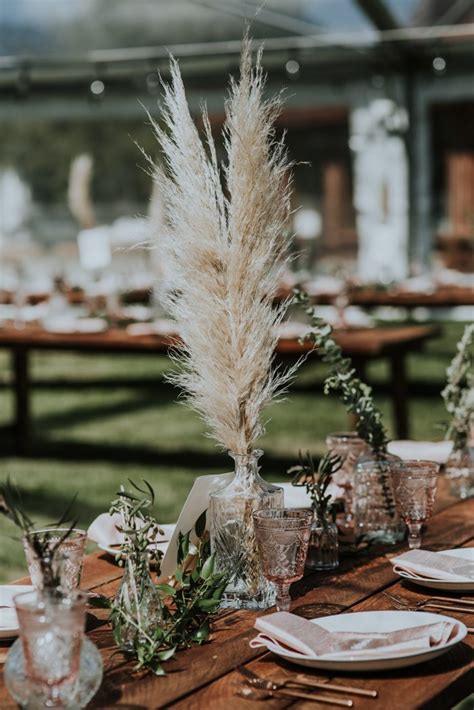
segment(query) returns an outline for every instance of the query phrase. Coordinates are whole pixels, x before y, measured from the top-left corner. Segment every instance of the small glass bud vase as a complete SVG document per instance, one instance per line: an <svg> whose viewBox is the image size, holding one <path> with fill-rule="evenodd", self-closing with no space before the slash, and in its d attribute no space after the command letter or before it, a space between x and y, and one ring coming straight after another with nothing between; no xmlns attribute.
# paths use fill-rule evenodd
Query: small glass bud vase
<svg viewBox="0 0 474 710"><path fill-rule="evenodd" d="M117 608L112 614L112 623L114 639L121 650L125 652L132 651L135 643L142 635L151 635L162 620L162 609L160 597L149 571L149 558L145 551L127 557L123 578L115 599L115 604Z"/></svg>
<svg viewBox="0 0 474 710"><path fill-rule="evenodd" d="M275 592L273 586L262 574L252 515L254 511L265 508L283 508L284 498L283 489L266 482L259 474L258 460L263 452L258 449L246 454L229 454L235 460L235 475L231 482L224 488L210 495L209 516L209 524L211 540L211 549L216 557L216 569L229 572L230 578L222 600L223 607L252 609L256 610L268 608L275 603Z"/></svg>
<svg viewBox="0 0 474 710"><path fill-rule="evenodd" d="M314 570L328 570L337 568L339 564L339 557L338 530L336 525L327 511L320 511L314 510L313 519L306 563L306 568Z"/></svg>
<svg viewBox="0 0 474 710"><path fill-rule="evenodd" d="M391 544L396 544L402 541L404 536L404 528L397 511L392 482L391 468L393 463L401 459L385 451L378 454L372 453L362 457L356 464L354 482L354 528L356 539L372 543Z"/></svg>
<svg viewBox="0 0 474 710"><path fill-rule="evenodd" d="M326 445L329 450L341 457L342 461L342 465L340 469L333 474L332 481L337 485L343 489L344 513L343 526L347 528L352 528L354 523L353 516L353 498L354 476L355 466L358 460L368 451L366 442L358 436L357 432L354 431L350 432L337 432L328 434L326 438Z"/></svg>
<svg viewBox="0 0 474 710"><path fill-rule="evenodd" d="M466 499L474 496L474 453L472 448L467 444L467 436L457 439L454 443L453 448L449 456L445 466L445 474L446 478L450 483L450 494L461 499Z"/></svg>

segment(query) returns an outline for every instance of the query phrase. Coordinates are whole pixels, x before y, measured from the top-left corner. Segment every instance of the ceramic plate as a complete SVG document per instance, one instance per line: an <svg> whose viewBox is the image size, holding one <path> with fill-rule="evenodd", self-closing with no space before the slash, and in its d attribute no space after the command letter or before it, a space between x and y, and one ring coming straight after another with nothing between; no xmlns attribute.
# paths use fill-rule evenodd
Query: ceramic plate
<svg viewBox="0 0 474 710"><path fill-rule="evenodd" d="M474 592L474 581L450 581L416 577L405 570L399 570L394 572L402 578L406 579L415 584L421 586L437 590L442 590L452 592L456 591L463 592ZM441 554L463 558L474 562L474 548L460 548L440 551Z"/></svg>
<svg viewBox="0 0 474 710"><path fill-rule="evenodd" d="M30 585L0 585L0 638L15 638L18 634L18 624L15 610L13 604L13 598L18 594L31 591L35 588Z"/></svg>
<svg viewBox="0 0 474 710"><path fill-rule="evenodd" d="M459 626L456 636L445 644L432 649L390 656L377 657L377 649L373 650L373 658L362 659L358 658L335 659L322 656L315 658L303 657L270 642L267 643L267 648L284 659L307 667L338 671L379 671L407 667L430 660L446 652L455 645L464 639L467 633L466 627L461 622L457 622ZM388 611L373 611L369 612L357 612L324 617L313 620L329 631L348 632L358 632L362 629L366 632L394 631L445 621L452 623L453 619L443 615L424 612Z"/></svg>

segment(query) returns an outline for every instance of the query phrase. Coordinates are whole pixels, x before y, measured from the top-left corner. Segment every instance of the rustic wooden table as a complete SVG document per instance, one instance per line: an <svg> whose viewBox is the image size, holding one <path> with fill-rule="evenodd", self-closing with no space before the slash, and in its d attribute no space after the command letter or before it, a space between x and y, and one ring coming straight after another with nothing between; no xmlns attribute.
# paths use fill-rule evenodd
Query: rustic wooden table
<svg viewBox="0 0 474 710"><path fill-rule="evenodd" d="M243 664L261 676L275 678L289 675L303 669L285 663L269 652L249 648L249 641L254 635L253 625L257 614L246 611L224 612L215 619L212 642L179 653L175 659L166 665L168 676L159 678L146 674L133 674L129 663L115 653L110 630L100 617L101 613L94 611L89 623L89 636L98 646L104 659L105 677L101 688L89 707L102 710L113 707L131 710L170 708L177 710L258 710L263 706L275 709L292 707L302 709L331 707L316 702L296 701L283 697L267 700L265 705L235 695L243 680L235 668ZM377 690L379 695L376 700L353 697L355 710L448 710L474 690L474 635L468 635L463 642L438 659L410 668L388 672L343 675L308 671L310 675L336 683ZM382 591L390 590L414 601L424 598L428 591L398 582L388 559L396 550L378 548L344 556L339 569L331 573L312 573L292 587L292 610L307 604L338 604L346 611L379 610L391 608ZM474 547L474 500L457 501L447 496L445 481L441 480L436 512L430 521L424 539L424 547L434 550L465 546ZM86 559L81 587L111 596L116 592L122 571L104 554L92 554ZM0 707L4 710L11 710L15 707L0 679ZM474 616L452 612L452 616L473 627ZM5 642L0 651L5 656L8 648Z"/></svg>
<svg viewBox="0 0 474 710"><path fill-rule="evenodd" d="M84 353L131 353L156 355L167 353L172 340L169 336L151 335L131 336L125 330L113 329L97 334L56 334L50 333L37 326L28 326L22 329L10 327L0 328L0 348L10 350L12 354L13 384L15 402L13 426L17 453L21 454L27 452L30 429L30 400L29 355L32 350L69 351ZM406 358L408 354L421 348L425 342L439 333L439 328L432 326L403 326L386 328L361 328L335 331L335 337L347 356L351 357L358 372L363 376L366 363L371 360L385 358L390 362L390 387L397 437L403 439L409 437L408 403L409 399L406 371ZM300 356L311 349L311 345L301 345L297 339L282 339L277 346L277 355L284 360L294 361Z"/></svg>

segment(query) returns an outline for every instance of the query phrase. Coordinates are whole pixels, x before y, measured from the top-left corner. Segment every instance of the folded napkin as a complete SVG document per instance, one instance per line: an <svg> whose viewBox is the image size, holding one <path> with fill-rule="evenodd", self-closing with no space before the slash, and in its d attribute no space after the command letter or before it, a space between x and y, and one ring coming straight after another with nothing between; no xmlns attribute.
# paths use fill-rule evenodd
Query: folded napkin
<svg viewBox="0 0 474 710"><path fill-rule="evenodd" d="M3 629L10 629L16 627L18 624L17 616L15 608L11 607L5 608L0 608L0 631Z"/></svg>
<svg viewBox="0 0 474 710"><path fill-rule="evenodd" d="M115 512L112 516L108 513L102 513L92 523L87 532L88 538L96 542L99 546L106 547L118 546L122 544L124 540L124 534L118 529L122 524L120 515ZM157 543L158 549L164 550L163 545L167 546L175 527L174 523L169 525L159 525L165 534L160 537Z"/></svg>
<svg viewBox="0 0 474 710"><path fill-rule="evenodd" d="M33 590L32 585L2 585L0 588L0 632L3 629L11 629L18 626L16 611L14 605L14 597L22 593L28 592Z"/></svg>
<svg viewBox="0 0 474 710"><path fill-rule="evenodd" d="M367 659L384 655L397 655L426 650L438 646L444 645L458 633L459 625L455 622L441 622L386 632L343 632L329 631L316 622L312 622L287 612L277 612L268 616L258 618L255 623L255 628L261 633L249 643L252 648L267 647L269 643L278 647L283 651L290 651L306 659L320 657L335 659Z"/></svg>
<svg viewBox="0 0 474 710"><path fill-rule="evenodd" d="M402 459L416 459L433 461L440 464L445 464L451 452L453 443L450 441L440 441L436 442L424 441L399 440L389 442L388 447L389 453L399 456Z"/></svg>
<svg viewBox="0 0 474 710"><path fill-rule="evenodd" d="M454 556L418 549L409 551L391 559L395 571L404 571L415 577L460 582L467 582L474 581L474 562L461 557Z"/></svg>

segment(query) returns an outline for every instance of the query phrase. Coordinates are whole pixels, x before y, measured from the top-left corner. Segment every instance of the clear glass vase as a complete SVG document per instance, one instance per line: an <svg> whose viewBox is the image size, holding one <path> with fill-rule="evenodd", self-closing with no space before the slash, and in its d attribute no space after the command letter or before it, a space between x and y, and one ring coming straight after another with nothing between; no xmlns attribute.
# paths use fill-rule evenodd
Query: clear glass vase
<svg viewBox="0 0 474 710"><path fill-rule="evenodd" d="M273 585L265 579L261 571L252 515L254 511L264 508L283 508L283 489L268 483L259 475L258 459L264 453L258 449L246 455L229 454L235 460L235 475L231 482L224 488L210 495L209 515L211 542L211 549L216 557L216 569L228 571L231 575L229 582L223 596L222 606L231 608L264 609L274 604L275 594Z"/></svg>
<svg viewBox="0 0 474 710"><path fill-rule="evenodd" d="M112 624L115 641L122 651L131 652L140 636L150 635L162 621L162 608L159 594L149 572L149 561L146 553L138 553L127 558L123 577L115 599L115 604L117 608L112 614Z"/></svg>
<svg viewBox="0 0 474 710"><path fill-rule="evenodd" d="M339 557L338 530L336 525L326 511L319 515L317 511L314 511L311 533L306 562L306 568L316 570L329 570L338 567L339 563Z"/></svg>
<svg viewBox="0 0 474 710"><path fill-rule="evenodd" d="M397 511L392 482L391 471L391 464L400 460L399 457L384 452L378 455L370 454L362 457L356 465L354 480L354 528L356 539L385 544L396 544L402 541L404 536L404 528Z"/></svg>
<svg viewBox="0 0 474 710"><path fill-rule="evenodd" d="M357 432L336 432L328 434L326 438L326 445L329 451L333 451L342 458L342 467L332 476L332 481L337 485L343 489L344 515L342 523L345 528L352 528L354 524L353 515L353 498L354 476L355 466L358 460L368 451L366 442L358 436Z"/></svg>
<svg viewBox="0 0 474 710"><path fill-rule="evenodd" d="M451 453L449 456L445 466L445 475L450 483L450 494L461 499L466 499L474 496L474 450L468 445L466 440L462 440L458 442L455 442Z"/></svg>

